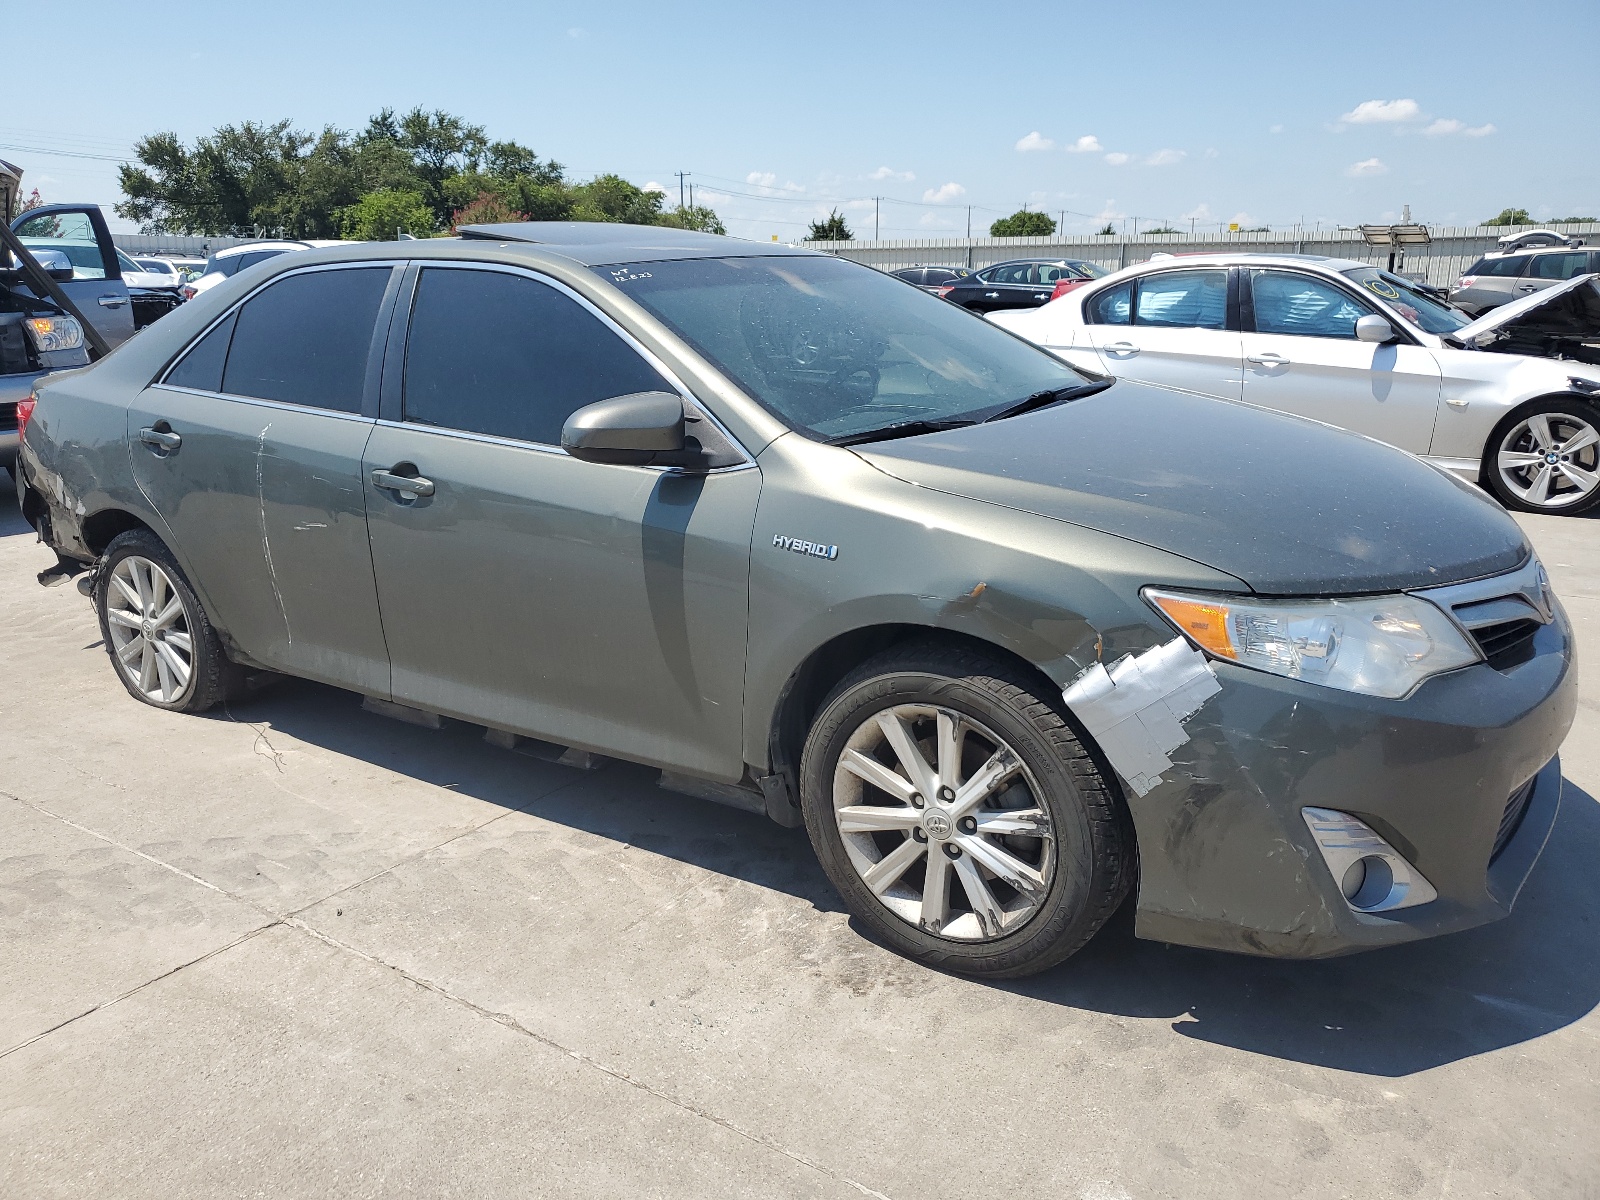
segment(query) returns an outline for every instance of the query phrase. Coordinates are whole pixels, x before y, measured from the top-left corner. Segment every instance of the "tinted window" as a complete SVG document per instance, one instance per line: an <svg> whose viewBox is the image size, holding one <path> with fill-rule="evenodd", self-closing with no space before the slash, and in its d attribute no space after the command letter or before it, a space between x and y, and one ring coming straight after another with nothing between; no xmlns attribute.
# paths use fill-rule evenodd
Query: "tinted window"
<svg viewBox="0 0 1600 1200"><path fill-rule="evenodd" d="M1163 272L1143 277L1138 282L1134 324L1167 327L1221 329L1225 326L1227 285L1226 272L1219 270Z"/></svg>
<svg viewBox="0 0 1600 1200"><path fill-rule="evenodd" d="M603 399L642 391L677 390L594 314L556 289L527 278L496 271L429 269L422 272L412 316L404 379L405 420L555 446L566 418L577 409Z"/></svg>
<svg viewBox="0 0 1600 1200"><path fill-rule="evenodd" d="M1042 284L1054 284L1061 280L1074 280L1086 277L1073 266L1047 264L1039 266L1038 273L1038 282Z"/></svg>
<svg viewBox="0 0 1600 1200"><path fill-rule="evenodd" d="M1025 263L996 267L985 273L984 277L986 282L1002 284L1028 284L1031 265Z"/></svg>
<svg viewBox="0 0 1600 1200"><path fill-rule="evenodd" d="M1533 256L1527 277L1546 280L1565 280L1587 272L1589 255L1582 251L1569 253L1555 253Z"/></svg>
<svg viewBox="0 0 1600 1200"><path fill-rule="evenodd" d="M170 385L214 392L221 391L224 365L237 314L233 313L194 344L163 381Z"/></svg>
<svg viewBox="0 0 1600 1200"><path fill-rule="evenodd" d="M237 256L237 265L233 267L229 275L248 268L266 260L286 252L287 251L274 249L275 250L254 251Z"/></svg>
<svg viewBox="0 0 1600 1200"><path fill-rule="evenodd" d="M924 271L919 268L908 268L890 272L896 277L915 284L920 284L924 282Z"/></svg>
<svg viewBox="0 0 1600 1200"><path fill-rule="evenodd" d="M360 412L369 350L379 306L390 275L390 267L322 271L290 276L273 283L242 306L227 361L222 390L228 393L349 412Z"/></svg>
<svg viewBox="0 0 1600 1200"><path fill-rule="evenodd" d="M899 286L869 268L826 256L743 256L595 268L596 272L652 312L704 354L745 391L790 425L822 437L847 437L919 420L964 419L990 415L1042 390L1079 385L1084 378L1056 358L930 294Z"/></svg>
<svg viewBox="0 0 1600 1200"><path fill-rule="evenodd" d="M1304 275L1274 271L1251 272L1256 330L1261 333L1344 338L1355 338L1355 320L1373 312L1334 285Z"/></svg>
<svg viewBox="0 0 1600 1200"><path fill-rule="evenodd" d="M1502 258L1487 258L1482 260L1467 272L1471 275L1493 277L1515 277L1521 274L1523 267L1528 263L1528 256L1513 256Z"/></svg>
<svg viewBox="0 0 1600 1200"><path fill-rule="evenodd" d="M1087 324L1126 325L1130 323L1132 305L1131 300L1133 285L1131 281L1101 292L1089 299L1085 306L1085 320Z"/></svg>
<svg viewBox="0 0 1600 1200"><path fill-rule="evenodd" d="M955 282L959 277L958 273L952 270L944 269L928 269L925 273L924 283L931 285L943 285Z"/></svg>

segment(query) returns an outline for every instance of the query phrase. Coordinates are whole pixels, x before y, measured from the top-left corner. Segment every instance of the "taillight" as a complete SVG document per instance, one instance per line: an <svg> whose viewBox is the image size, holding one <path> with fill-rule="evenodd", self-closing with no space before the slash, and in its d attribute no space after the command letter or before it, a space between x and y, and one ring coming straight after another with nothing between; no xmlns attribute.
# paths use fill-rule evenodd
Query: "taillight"
<svg viewBox="0 0 1600 1200"><path fill-rule="evenodd" d="M1056 282L1050 298L1052 301L1087 283L1087 280L1079 279L1061 279Z"/></svg>
<svg viewBox="0 0 1600 1200"><path fill-rule="evenodd" d="M954 285L945 285L937 288L936 295L942 298L947 296L954 290Z"/></svg>
<svg viewBox="0 0 1600 1200"><path fill-rule="evenodd" d="M16 417L18 437L21 438L24 434L28 423L35 410L37 400L36 396L30 394L27 398L20 400L16 406Z"/></svg>

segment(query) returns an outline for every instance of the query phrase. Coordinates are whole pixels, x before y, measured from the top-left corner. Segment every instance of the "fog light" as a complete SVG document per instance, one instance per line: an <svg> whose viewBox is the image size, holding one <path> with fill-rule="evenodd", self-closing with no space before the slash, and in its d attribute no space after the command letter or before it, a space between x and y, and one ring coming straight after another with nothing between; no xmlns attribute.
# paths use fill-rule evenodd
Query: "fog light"
<svg viewBox="0 0 1600 1200"><path fill-rule="evenodd" d="M1337 810L1306 808L1301 811L1332 876L1350 907L1357 912L1378 913L1425 904L1437 898L1437 891L1404 857L1360 819Z"/></svg>

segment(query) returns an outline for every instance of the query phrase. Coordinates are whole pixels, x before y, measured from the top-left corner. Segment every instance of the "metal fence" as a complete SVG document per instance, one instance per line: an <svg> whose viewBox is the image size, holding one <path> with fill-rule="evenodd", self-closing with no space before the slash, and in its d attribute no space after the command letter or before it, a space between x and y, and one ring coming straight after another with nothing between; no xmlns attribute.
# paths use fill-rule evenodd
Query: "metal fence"
<svg viewBox="0 0 1600 1200"><path fill-rule="evenodd" d="M113 235L114 245L131 255L179 255L187 257L203 257L227 247L263 240L251 237L196 236L165 234L131 234L117 233Z"/></svg>
<svg viewBox="0 0 1600 1200"><path fill-rule="evenodd" d="M1111 270L1146 261L1157 253L1182 254L1226 252L1305 253L1350 259L1371 265L1389 266L1390 249L1368 245L1358 230L1299 229L1286 231L1203 234L1093 235L1072 237L915 239L909 240L810 242L805 246L885 270L917 265L981 267L1014 258L1057 257L1087 260ZM1438 285L1449 285L1485 252L1498 249L1498 238L1528 227L1475 227L1433 227L1431 245L1408 248L1403 263L1396 262L1396 269ZM1584 239L1588 245L1600 244L1600 222L1547 226Z"/></svg>

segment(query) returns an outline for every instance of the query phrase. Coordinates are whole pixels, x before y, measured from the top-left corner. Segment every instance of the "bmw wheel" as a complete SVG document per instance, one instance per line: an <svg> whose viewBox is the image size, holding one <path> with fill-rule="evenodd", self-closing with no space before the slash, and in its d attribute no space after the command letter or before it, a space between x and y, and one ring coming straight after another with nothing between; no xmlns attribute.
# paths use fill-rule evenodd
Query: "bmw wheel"
<svg viewBox="0 0 1600 1200"><path fill-rule="evenodd" d="M1517 415L1497 429L1488 449L1483 473L1493 493L1509 508L1527 512L1561 514L1581 512L1600 501L1600 410L1581 399L1544 401L1531 410Z"/></svg>
<svg viewBox="0 0 1600 1200"><path fill-rule="evenodd" d="M1132 882L1133 840L1124 808L1046 691L1022 672L978 652L925 643L889 651L847 677L824 704L808 737L801 765L803 810L820 861L852 912L886 943L915 960L972 975L1015 978L1045 969L1077 951L1116 909Z"/></svg>
<svg viewBox="0 0 1600 1200"><path fill-rule="evenodd" d="M104 644L119 678L132 696L155 707L191 713L205 711L229 696L243 674L227 657L216 634L177 563L159 539L144 529L125 532L111 542L100 564L93 593Z"/></svg>

